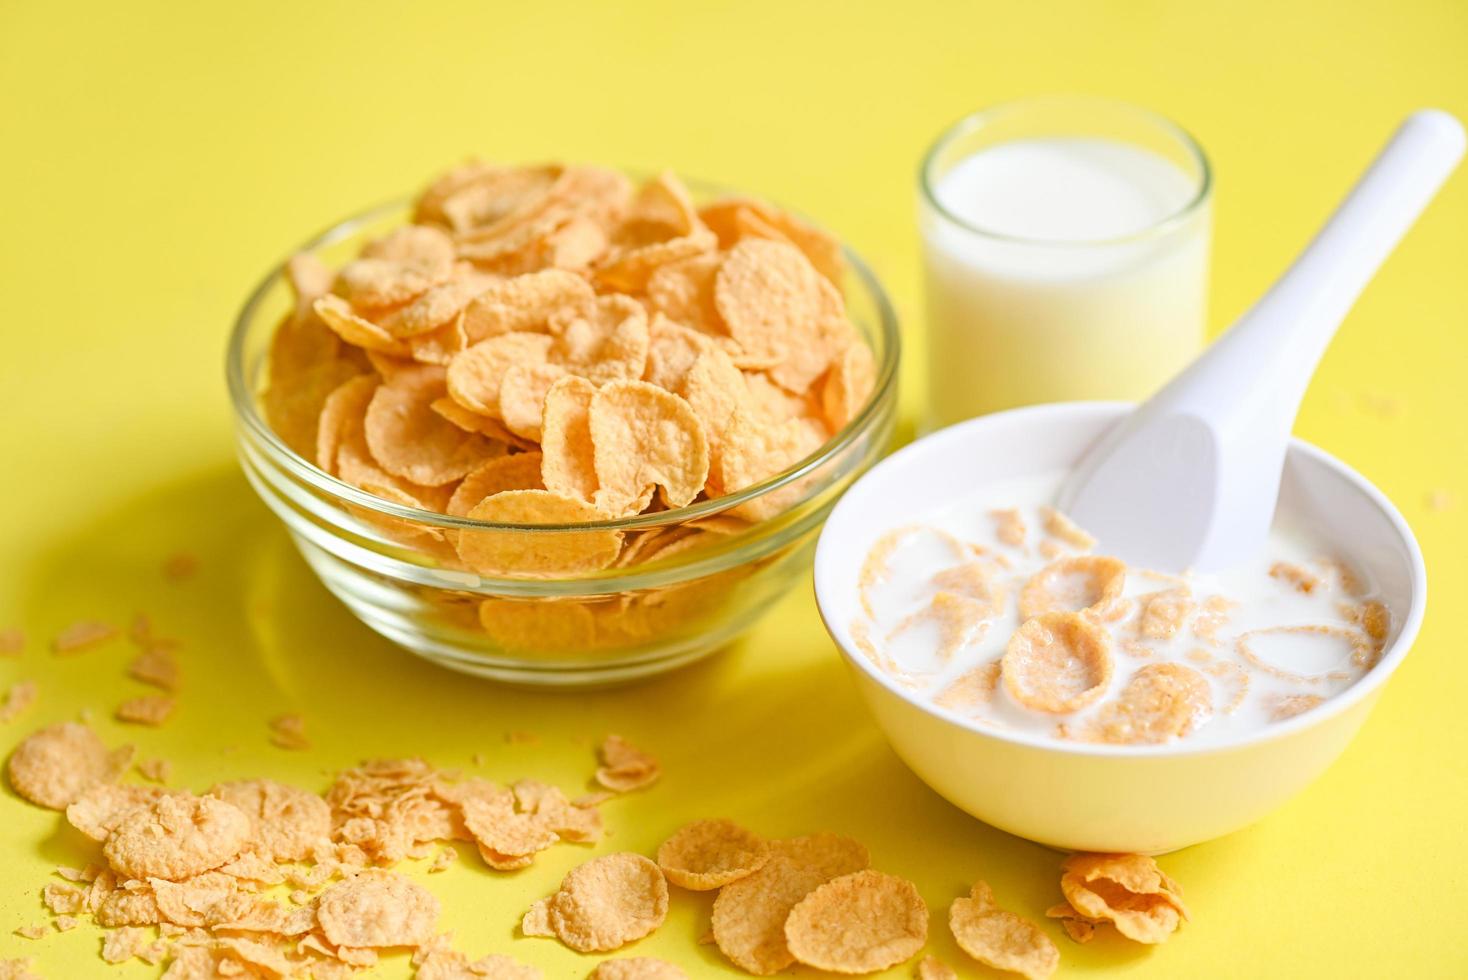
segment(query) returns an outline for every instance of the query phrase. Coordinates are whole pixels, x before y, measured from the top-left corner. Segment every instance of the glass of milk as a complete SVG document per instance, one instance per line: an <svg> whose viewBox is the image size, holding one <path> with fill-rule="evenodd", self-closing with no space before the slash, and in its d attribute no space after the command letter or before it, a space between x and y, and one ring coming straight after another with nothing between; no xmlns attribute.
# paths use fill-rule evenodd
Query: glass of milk
<svg viewBox="0 0 1468 980"><path fill-rule="evenodd" d="M989 412L1026 404L1069 400L1144 399L1200 351L1206 324L1211 192L1210 166L1197 142L1176 124L1141 108L1100 98L1063 96L1005 104L966 117L940 136L923 161L920 178L920 220L926 266L928 397L924 428L931 429Z"/></svg>

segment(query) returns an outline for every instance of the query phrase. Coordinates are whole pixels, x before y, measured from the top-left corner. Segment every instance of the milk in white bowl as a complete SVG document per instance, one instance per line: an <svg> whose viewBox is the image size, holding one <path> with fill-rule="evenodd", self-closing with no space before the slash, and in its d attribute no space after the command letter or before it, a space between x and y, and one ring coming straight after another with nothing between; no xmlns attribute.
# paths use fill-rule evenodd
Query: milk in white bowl
<svg viewBox="0 0 1468 980"><path fill-rule="evenodd" d="M933 428L995 410L1039 402L1097 399L1143 399L1192 359L1201 347L1206 321L1210 222L1207 170L1200 154L1181 155L1191 141L1168 147L1102 135L1041 135L964 145L985 135L983 126L942 140L925 167L922 230L926 271L928 371L926 427ZM1141 111L1112 106L1123 114Z"/></svg>

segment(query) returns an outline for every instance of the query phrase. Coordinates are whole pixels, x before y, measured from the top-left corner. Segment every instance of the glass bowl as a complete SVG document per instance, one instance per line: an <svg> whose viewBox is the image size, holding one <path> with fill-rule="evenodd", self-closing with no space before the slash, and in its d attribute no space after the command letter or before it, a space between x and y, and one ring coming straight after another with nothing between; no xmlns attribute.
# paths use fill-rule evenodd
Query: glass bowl
<svg viewBox="0 0 1468 980"><path fill-rule="evenodd" d="M894 310L877 280L859 257L847 249L846 300L851 321L872 346L878 371L872 393L851 421L816 452L782 473L743 491L673 510L576 525L507 525L447 516L381 499L333 477L288 447L267 423L261 405L270 342L279 321L294 304L281 264L248 297L230 338L226 367L241 465L254 490L285 525L302 555L327 588L366 625L405 649L453 669L515 684L581 686L620 682L662 673L724 647L754 625L811 565L817 531L844 489L888 448L894 423L900 339ZM453 537L467 532L531 547L554 542L560 535L622 534L624 555L650 557L571 578L490 577L470 571L457 561ZM411 205L401 200L351 217L301 246L335 267L355 255L362 243L406 222ZM730 514L775 510L774 516L748 524ZM723 195L694 186L695 195L705 200Z"/></svg>

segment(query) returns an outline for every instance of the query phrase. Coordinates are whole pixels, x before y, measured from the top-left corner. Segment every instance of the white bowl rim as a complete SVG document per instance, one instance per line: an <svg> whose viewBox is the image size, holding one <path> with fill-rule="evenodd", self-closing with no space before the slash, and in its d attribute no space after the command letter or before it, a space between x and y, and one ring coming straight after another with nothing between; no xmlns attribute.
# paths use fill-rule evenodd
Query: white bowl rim
<svg viewBox="0 0 1468 980"><path fill-rule="evenodd" d="M1292 436L1288 451L1290 455L1300 454L1321 464L1363 494L1380 511L1398 535L1409 557L1411 600L1396 639L1373 668L1355 684L1310 711L1254 731L1207 743L1189 744L1186 740L1162 745L1111 745L1092 743L1068 743L1041 736L986 727L916 696L876 667L869 658L847 648L826 616L823 583L829 580L826 536L853 492L876 472L904 465L905 459L917 452L929 452L937 442L962 441L969 431L1000 420L1026 416L1062 415L1091 416L1120 413L1135 406L1125 402L1081 401L1032 405L972 418L917 439L878 462L849 487L821 531L814 563L814 587L817 609L826 631L845 659L889 692L927 714L979 736L1001 742L1064 755L1110 758L1171 758L1203 756L1265 744L1321 724L1375 693L1403 662L1420 629L1426 602L1426 569L1420 546L1404 518L1390 500L1361 474L1321 448Z"/></svg>

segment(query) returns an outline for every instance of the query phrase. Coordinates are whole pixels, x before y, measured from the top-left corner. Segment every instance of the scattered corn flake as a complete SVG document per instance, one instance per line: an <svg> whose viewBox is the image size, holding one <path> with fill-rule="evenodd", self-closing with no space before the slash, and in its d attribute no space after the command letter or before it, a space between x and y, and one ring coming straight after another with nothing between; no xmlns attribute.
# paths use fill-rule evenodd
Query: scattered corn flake
<svg viewBox="0 0 1468 980"><path fill-rule="evenodd" d="M661 844L657 852L657 861L667 879L674 884L690 890L701 891L714 890L755 871L769 858L770 846L762 837L725 818L699 820L684 826Z"/></svg>
<svg viewBox="0 0 1468 980"><path fill-rule="evenodd" d="M587 975L587 980L688 980L688 975L681 967L663 960L650 957L628 957L602 961Z"/></svg>
<svg viewBox="0 0 1468 980"><path fill-rule="evenodd" d="M556 937L569 948L582 952L608 951L648 935L663 923L668 907L667 884L658 866L646 857L631 853L616 853L591 860L572 870L564 879L559 890L546 901L545 916Z"/></svg>
<svg viewBox="0 0 1468 980"><path fill-rule="evenodd" d="M171 761L161 758L148 758L138 762L135 767L140 775L145 779L156 783L165 784L171 781L173 767Z"/></svg>
<svg viewBox="0 0 1468 980"><path fill-rule="evenodd" d="M958 980L958 975L954 968L932 955L928 955L918 962L914 975L917 980Z"/></svg>
<svg viewBox="0 0 1468 980"><path fill-rule="evenodd" d="M34 680L21 680L8 687L4 700L0 704L0 723L7 723L14 720L30 708L39 696L39 685Z"/></svg>
<svg viewBox="0 0 1468 980"><path fill-rule="evenodd" d="M1072 612L1050 612L1028 620L1011 636L1001 663L1005 690L1020 704L1032 710L1058 714L1069 713L1094 702L1104 693L1112 674L1109 637L1098 625L1081 614Z"/></svg>
<svg viewBox="0 0 1468 980"><path fill-rule="evenodd" d="M883 970L914 957L927 940L927 906L911 882L877 871L865 870L830 880L812 891L793 907L784 925L787 944L797 961L826 971L854 974Z"/></svg>
<svg viewBox="0 0 1468 980"><path fill-rule="evenodd" d="M439 902L431 893L401 875L386 871L365 871L327 889L318 900L318 917L323 934L335 946L376 948L420 945L431 940L439 913Z"/></svg>
<svg viewBox="0 0 1468 980"><path fill-rule="evenodd" d="M52 645L53 651L59 655L76 653L95 647L113 639L119 634L116 627L100 621L87 620L74 623L64 628L55 638Z"/></svg>
<svg viewBox="0 0 1468 980"><path fill-rule="evenodd" d="M1134 854L1082 854L1074 854L1064 862L1061 887L1067 901L1084 918L1112 922L1121 934L1137 942L1152 944L1165 942L1188 915L1179 886L1159 869L1153 858Z"/></svg>
<svg viewBox="0 0 1468 980"><path fill-rule="evenodd" d="M596 782L613 792L624 793L644 788L657 780L661 774L661 766L657 759L635 746L620 735L610 734L604 739L597 752L600 764L595 773Z"/></svg>
<svg viewBox="0 0 1468 980"><path fill-rule="evenodd" d="M105 934L101 954L103 960L112 964L122 963L135 957L152 940L148 930L140 927L126 926Z"/></svg>
<svg viewBox="0 0 1468 980"><path fill-rule="evenodd" d="M45 937L49 932L44 923L37 922L28 924L17 928L13 930L13 934L29 940L38 940Z"/></svg>
<svg viewBox="0 0 1468 980"><path fill-rule="evenodd" d="M31 958L12 958L8 959L0 959L0 980L42 980L41 976L31 971L35 961Z"/></svg>
<svg viewBox="0 0 1468 980"><path fill-rule="evenodd" d="M191 578L197 573L199 566L199 560L197 556L189 552L175 552L165 559L163 565L163 573L165 578L170 581L177 582Z"/></svg>
<svg viewBox="0 0 1468 980"><path fill-rule="evenodd" d="M180 669L176 659L170 650L165 647L149 646L137 655L129 665L127 672L130 677L163 690L176 691L180 680Z"/></svg>
<svg viewBox="0 0 1468 980"><path fill-rule="evenodd" d="M164 695L149 695L126 700L119 704L115 712L116 719L125 723L138 724L156 727L161 726L172 714L176 705L174 698Z"/></svg>
<svg viewBox="0 0 1468 980"><path fill-rule="evenodd" d="M1195 606L1190 591L1187 586L1150 593L1139 598L1140 608L1138 619L1138 631L1144 638L1162 640L1171 638L1180 631Z"/></svg>
<svg viewBox="0 0 1468 980"><path fill-rule="evenodd" d="M427 869L428 873L439 873L445 871L457 860L458 852L452 847L445 846L440 848L436 853L431 863Z"/></svg>
<svg viewBox="0 0 1468 980"><path fill-rule="evenodd" d="M718 948L735 966L757 975L772 975L792 965L796 961L786 939L785 924L795 906L830 877L814 866L798 863L776 851L758 870L723 887L715 899L712 911L712 931Z"/></svg>
<svg viewBox="0 0 1468 980"><path fill-rule="evenodd" d="M236 856L250 837L251 825L249 817L236 807L211 796L198 797L183 793L162 796L149 805L128 811L105 841L103 851L113 869L120 874L135 878L158 878L179 881L220 866Z"/></svg>
<svg viewBox="0 0 1468 980"><path fill-rule="evenodd" d="M44 904L53 914L73 914L83 910L85 904L86 892L71 885L51 881L44 886L42 895Z"/></svg>
<svg viewBox="0 0 1468 980"><path fill-rule="evenodd" d="M980 881L975 883L969 896L955 899L949 910L949 925L955 940L966 953L985 965L1023 975L1031 980L1042 980L1052 975L1059 966L1059 952L1052 941L1033 923L1015 914L998 908L989 884Z"/></svg>
<svg viewBox="0 0 1468 980"><path fill-rule="evenodd" d="M864 845L852 838L829 832L819 832L814 834L770 842L772 853L781 856L798 865L816 870L828 880L867 869L870 865L870 853Z"/></svg>
<svg viewBox="0 0 1468 980"><path fill-rule="evenodd" d="M26 639L24 631L18 628L10 627L8 628L0 629L0 656L14 656L19 654L23 651Z"/></svg>
<svg viewBox="0 0 1468 980"><path fill-rule="evenodd" d="M81 922L76 916L67 914L61 914L52 920L52 924L57 932L66 932L75 928Z"/></svg>
<svg viewBox="0 0 1468 980"><path fill-rule="evenodd" d="M12 787L23 797L36 804L53 809L63 809L94 786L115 781L132 762L131 746L110 752L91 728L78 723L68 722L46 727L30 735L15 748L8 761L8 773Z"/></svg>
<svg viewBox="0 0 1468 980"><path fill-rule="evenodd" d="M1025 584L1019 598L1019 613L1024 621L1051 612L1079 612L1085 610L1100 612L1107 604L1121 596L1126 580L1126 566L1114 557L1081 555L1058 560L1044 567Z"/></svg>
<svg viewBox="0 0 1468 980"><path fill-rule="evenodd" d="M289 750L308 750L311 744L305 733L304 719L299 714L287 713L276 716L269 723L271 743L277 747Z"/></svg>
<svg viewBox="0 0 1468 980"><path fill-rule="evenodd" d="M250 779L216 784L209 792L244 813L251 822L250 846L259 854L274 861L302 861L309 857L318 843L328 838L332 830L331 809L320 796L271 779Z"/></svg>

